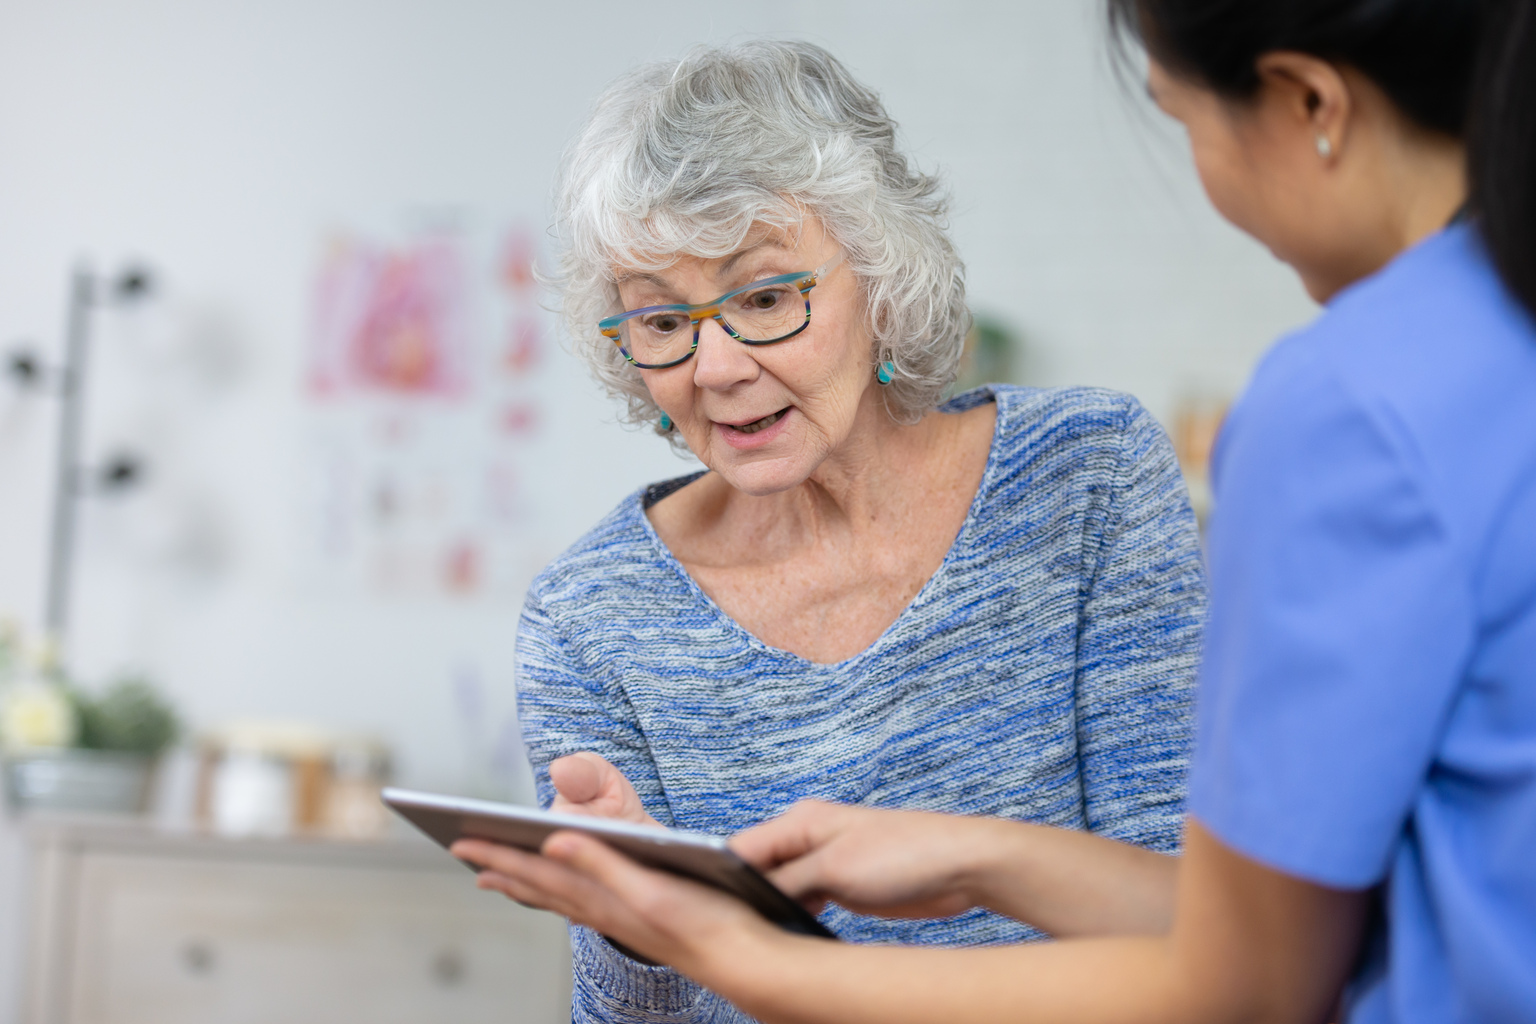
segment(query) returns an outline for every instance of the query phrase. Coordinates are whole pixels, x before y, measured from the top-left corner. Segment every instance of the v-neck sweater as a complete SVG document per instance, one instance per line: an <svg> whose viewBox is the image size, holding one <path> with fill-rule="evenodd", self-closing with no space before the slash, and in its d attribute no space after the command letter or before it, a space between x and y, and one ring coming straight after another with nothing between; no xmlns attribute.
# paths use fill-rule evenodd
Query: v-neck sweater
<svg viewBox="0 0 1536 1024"><path fill-rule="evenodd" d="M583 750L599 753L627 775L651 815L670 826L725 836L773 817L801 799L985 815L1085 830L1170 853L1178 847L1193 723L1193 696L1206 604L1205 580L1196 526L1172 449L1157 422L1130 396L1098 389L991 386L958 396L944 407L953 413L995 400L997 419L987 463L965 521L938 570L881 636L854 657L828 665L767 645L728 616L693 580L652 528L645 510L698 475L647 487L630 496L533 581L520 622L517 651L519 713L542 804L553 799L547 765L557 757ZM748 1019L728 1003L668 969L639 964L587 929L572 928L575 1022L740 1022ZM942 920L892 920L861 916L831 904L821 920L846 941L947 945L1008 944L1042 937L1023 924L980 909Z"/></svg>

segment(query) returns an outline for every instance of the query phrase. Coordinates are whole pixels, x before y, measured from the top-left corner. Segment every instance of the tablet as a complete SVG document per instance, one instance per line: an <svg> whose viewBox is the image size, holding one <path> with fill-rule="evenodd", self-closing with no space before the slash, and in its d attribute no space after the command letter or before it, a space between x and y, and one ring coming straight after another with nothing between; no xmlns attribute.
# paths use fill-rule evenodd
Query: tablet
<svg viewBox="0 0 1536 1024"><path fill-rule="evenodd" d="M382 791L382 800L426 835L447 848L460 838L481 839L537 853L547 836L559 830L574 830L593 836L645 866L693 879L731 894L751 906L766 919L790 931L815 937L836 938L806 909L775 886L727 847L724 838L614 820L549 812L522 806L388 788Z"/></svg>

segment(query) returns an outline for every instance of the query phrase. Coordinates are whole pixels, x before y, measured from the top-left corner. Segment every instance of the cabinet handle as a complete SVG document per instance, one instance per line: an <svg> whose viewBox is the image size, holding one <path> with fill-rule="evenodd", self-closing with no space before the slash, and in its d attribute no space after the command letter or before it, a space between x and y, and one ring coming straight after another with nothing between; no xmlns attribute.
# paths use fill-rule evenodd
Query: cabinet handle
<svg viewBox="0 0 1536 1024"><path fill-rule="evenodd" d="M184 968L191 974L198 976L211 974L215 967L217 958L213 947L207 942L200 940L192 940L184 945L181 952L181 958Z"/></svg>
<svg viewBox="0 0 1536 1024"><path fill-rule="evenodd" d="M436 981L442 986L455 986L462 982L466 971L466 967L463 957L458 951L449 949L439 952L432 962L432 974Z"/></svg>

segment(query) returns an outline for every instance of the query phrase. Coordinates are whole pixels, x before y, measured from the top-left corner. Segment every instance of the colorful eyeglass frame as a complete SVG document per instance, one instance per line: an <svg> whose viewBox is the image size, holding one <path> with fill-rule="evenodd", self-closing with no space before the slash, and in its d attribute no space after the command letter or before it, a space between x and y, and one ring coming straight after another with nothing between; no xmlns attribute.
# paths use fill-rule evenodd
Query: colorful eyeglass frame
<svg viewBox="0 0 1536 1024"><path fill-rule="evenodd" d="M693 357L698 348L701 324L704 319L715 319L730 337L744 344L757 346L777 343L796 336L809 326L811 310L808 292L843 258L840 254L813 271L780 275L752 282L725 294L711 302L698 305L659 305L630 310L599 321L599 331L617 346L626 361L639 369L663 369L678 365ZM745 292L774 285L794 283L805 300L805 318L795 330L775 338L764 340L749 340L739 335L723 318L721 308L730 299ZM692 342L687 353L674 360L657 364L642 363L636 360L624 345L621 335L622 324L629 319L657 312L674 312L687 317L692 325Z"/></svg>

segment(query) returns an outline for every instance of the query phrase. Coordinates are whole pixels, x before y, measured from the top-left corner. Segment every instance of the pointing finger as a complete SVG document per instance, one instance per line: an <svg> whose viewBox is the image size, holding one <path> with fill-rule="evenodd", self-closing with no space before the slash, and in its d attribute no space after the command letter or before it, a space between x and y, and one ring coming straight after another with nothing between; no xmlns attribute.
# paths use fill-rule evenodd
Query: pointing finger
<svg viewBox="0 0 1536 1024"><path fill-rule="evenodd" d="M735 853L760 870L767 870L802 857L826 841L834 829L833 819L841 809L836 806L818 801L802 801L780 816L737 834L728 842Z"/></svg>

